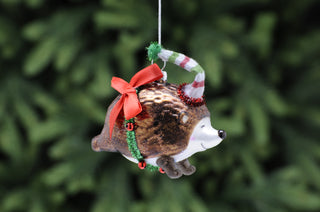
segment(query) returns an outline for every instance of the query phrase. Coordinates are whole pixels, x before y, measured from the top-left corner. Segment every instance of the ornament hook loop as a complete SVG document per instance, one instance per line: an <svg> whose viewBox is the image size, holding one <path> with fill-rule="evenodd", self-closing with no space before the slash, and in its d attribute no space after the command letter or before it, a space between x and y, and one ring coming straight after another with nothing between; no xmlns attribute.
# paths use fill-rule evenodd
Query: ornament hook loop
<svg viewBox="0 0 320 212"><path fill-rule="evenodd" d="M163 81L167 81L167 72L165 71L164 70L166 66L167 62L168 61L162 60L163 62L163 68L162 66L161 71L163 75L162 79ZM151 63L152 66L154 64L154 60L152 58Z"/></svg>

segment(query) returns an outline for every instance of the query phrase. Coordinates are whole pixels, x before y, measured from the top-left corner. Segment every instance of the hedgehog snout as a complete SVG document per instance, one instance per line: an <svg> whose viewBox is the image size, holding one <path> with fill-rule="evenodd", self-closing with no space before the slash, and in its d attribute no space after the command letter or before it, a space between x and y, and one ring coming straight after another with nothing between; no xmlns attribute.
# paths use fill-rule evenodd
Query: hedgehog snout
<svg viewBox="0 0 320 212"><path fill-rule="evenodd" d="M218 129L218 135L221 139L225 139L227 135L225 131L220 129L219 131Z"/></svg>

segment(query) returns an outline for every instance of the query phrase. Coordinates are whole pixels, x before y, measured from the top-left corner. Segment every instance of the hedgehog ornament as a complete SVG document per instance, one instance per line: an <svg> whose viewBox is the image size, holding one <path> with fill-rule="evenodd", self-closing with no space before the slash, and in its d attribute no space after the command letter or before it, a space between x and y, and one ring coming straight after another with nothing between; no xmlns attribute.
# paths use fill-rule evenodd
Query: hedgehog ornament
<svg viewBox="0 0 320 212"><path fill-rule="evenodd" d="M205 74L204 71L196 61L182 54L164 49L159 45L155 43L148 46L148 53L149 59L153 61L159 58L165 62L171 62L181 67L190 72L196 72L196 77L192 83L179 85L173 84L167 82L167 74L158 67L156 63L147 67L135 74L129 83L117 77L113 77L110 85L120 93L108 108L102 133L92 139L92 150L97 151L120 152L124 157L133 162L138 164L140 169L158 170L162 173L166 173L169 178L178 178L184 175L190 175L194 173L196 168L188 162L188 158L196 152L204 151L217 145L226 137L226 132L212 128L210 118L210 114L203 98Z"/></svg>

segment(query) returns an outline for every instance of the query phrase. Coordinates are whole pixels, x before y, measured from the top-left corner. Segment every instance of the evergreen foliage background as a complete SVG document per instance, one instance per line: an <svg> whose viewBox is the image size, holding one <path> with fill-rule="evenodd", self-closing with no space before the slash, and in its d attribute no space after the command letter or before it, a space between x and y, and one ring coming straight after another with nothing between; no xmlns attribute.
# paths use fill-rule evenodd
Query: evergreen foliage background
<svg viewBox="0 0 320 212"><path fill-rule="evenodd" d="M190 160L197 168L197 172L191 176L172 181L164 175L139 170L136 165L128 161L119 154L103 152L92 152L90 139L101 132L108 105L117 94L110 86L111 76L117 76L128 80L137 71L148 65L145 48L152 41L157 41L157 0L0 0L0 212L25 211L29 212L72 211L112 212L121 211L169 211L226 212L257 211L265 212L320 211L320 104L320 38L319 19L320 2L315 0L228 0L181 0L163 1L163 43L166 48L181 52L197 60L206 71L206 89L207 103L212 115L213 127L227 130L228 138L217 147L195 155ZM194 77L173 65L167 64L168 80L175 83L191 82Z"/></svg>

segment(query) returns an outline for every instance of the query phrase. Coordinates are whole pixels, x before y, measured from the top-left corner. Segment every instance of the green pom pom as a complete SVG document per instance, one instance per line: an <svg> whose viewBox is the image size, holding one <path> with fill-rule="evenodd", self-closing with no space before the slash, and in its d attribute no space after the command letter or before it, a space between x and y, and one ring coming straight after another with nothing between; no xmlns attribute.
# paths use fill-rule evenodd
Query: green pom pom
<svg viewBox="0 0 320 212"><path fill-rule="evenodd" d="M147 46L148 53L148 57L149 61L153 61L151 60L156 61L158 59L158 55L160 52L162 48L161 45L160 46L157 42L153 42L153 44L152 42L148 48Z"/></svg>

